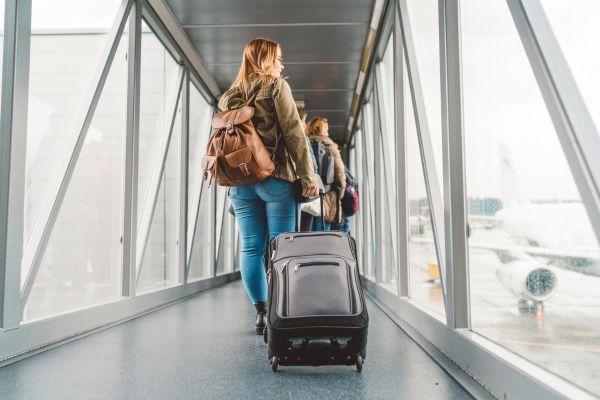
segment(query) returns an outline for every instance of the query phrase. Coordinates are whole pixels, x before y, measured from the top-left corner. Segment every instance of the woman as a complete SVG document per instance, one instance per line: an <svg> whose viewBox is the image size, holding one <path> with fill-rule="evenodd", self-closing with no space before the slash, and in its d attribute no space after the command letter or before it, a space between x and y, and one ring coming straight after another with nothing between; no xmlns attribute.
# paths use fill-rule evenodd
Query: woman
<svg viewBox="0 0 600 400"><path fill-rule="evenodd" d="M239 108L249 99L256 95L254 102L250 104L256 109L252 121L258 134L269 151L276 165L275 173L266 180L251 184L229 188L229 197L237 218L242 244L240 269L244 286L257 311L256 324L256 333L262 335L266 324L267 300L267 285L264 262L264 257L267 241L282 232L293 231L294 227L296 206L291 182L298 177L302 184L304 196L318 196L318 187L303 129L288 83L280 75L284 68L281 46L275 42L260 38L255 38L246 44L243 52L242 63L236 79L220 99L218 107L222 110ZM296 168L290 163L290 156Z"/></svg>
<svg viewBox="0 0 600 400"><path fill-rule="evenodd" d="M341 205L340 201L344 194L346 184L346 180L344 164L337 145L329 137L328 126L328 122L326 118L318 117L313 117L309 122L307 126L308 137L312 141L321 141L326 145L327 149L333 157L334 163L334 184L330 186L332 189L323 196L323 202L325 225L325 230L329 230L332 223L341 223ZM314 224L317 231L322 230L321 224L321 220L317 218Z"/></svg>

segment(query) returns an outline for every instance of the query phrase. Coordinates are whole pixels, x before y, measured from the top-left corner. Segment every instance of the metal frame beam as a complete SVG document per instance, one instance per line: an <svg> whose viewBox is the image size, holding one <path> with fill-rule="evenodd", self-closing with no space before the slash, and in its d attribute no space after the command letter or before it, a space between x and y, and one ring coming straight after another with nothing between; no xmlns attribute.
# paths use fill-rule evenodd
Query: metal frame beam
<svg viewBox="0 0 600 400"><path fill-rule="evenodd" d="M148 194L144 202L138 230L138 234L136 248L136 287L141 274L141 268L143 264L143 258L149 235L155 208L160 190L160 186L163 175L172 136L173 129L177 113L177 108L184 79L184 66L179 66L177 77L171 90L170 95L165 108L167 112L160 131L159 141L156 148L154 159L154 163L151 170L148 189Z"/></svg>
<svg viewBox="0 0 600 400"><path fill-rule="evenodd" d="M179 226L177 244L178 242L178 259L179 283L183 283L187 282L188 271L187 254L188 242L187 237L188 225L188 178L189 174L188 170L189 162L189 120L190 84L189 73L185 72L181 103L182 107L181 122L180 164L179 171L180 176L179 189Z"/></svg>
<svg viewBox="0 0 600 400"><path fill-rule="evenodd" d="M373 248L374 252L375 272L376 282L380 285L383 281L383 254L382 225L381 188L383 187L382 176L383 172L381 168L380 158L382 153L381 142L379 137L382 128L380 122L380 108L378 92L378 87L374 84L373 97L372 134L368 139L372 141L373 147L372 161L374 168L374 187L372 191L373 201L371 208L375 215L374 237Z"/></svg>
<svg viewBox="0 0 600 400"><path fill-rule="evenodd" d="M82 103L84 107L80 115L81 120L75 125L77 129L66 144L63 158L59 162L54 176L51 182L46 195L41 205L39 216L32 230L28 245L24 252L22 265L30 268L21 292L21 306L24 308L32 288L55 223L90 126L105 83L107 78L125 26L131 8L134 0L122 0L115 19L107 39L107 43L103 56L99 59L104 60L93 76L91 89Z"/></svg>
<svg viewBox="0 0 600 400"><path fill-rule="evenodd" d="M27 130L27 125L31 24L31 0L7 0L5 4L4 37L0 127L0 328L7 330L18 328L22 317L22 310L20 304L20 296L24 221Z"/></svg>
<svg viewBox="0 0 600 400"><path fill-rule="evenodd" d="M460 40L460 16L458 0L439 0L440 73L443 160L444 214L446 264L446 314L447 324L450 329L470 328L470 318L467 228L467 205L464 148L461 57Z"/></svg>
<svg viewBox="0 0 600 400"><path fill-rule="evenodd" d="M395 125L396 179L397 235L398 240L396 257L399 271L398 278L398 296L408 297L410 272L408 250L409 228L406 165L406 155L404 87L404 53L400 22L400 13L398 3L395 1L394 8L393 32L394 36L394 103Z"/></svg>
<svg viewBox="0 0 600 400"><path fill-rule="evenodd" d="M134 297L136 289L136 254L134 246L137 240L137 212L138 190L139 143L141 72L141 36L142 14L142 0L138 0L133 6L129 19L128 56L127 121L127 130L125 148L124 216L123 221L122 260L122 297Z"/></svg>
<svg viewBox="0 0 600 400"><path fill-rule="evenodd" d="M567 161L580 194L597 239L600 243L600 164L597 159L600 152L600 136L573 76L539 0L507 0L508 5L554 126Z"/></svg>
<svg viewBox="0 0 600 400"><path fill-rule="evenodd" d="M443 200L436 169L431 134L426 113L424 98L418 66L406 0L398 0L400 9L400 24L405 55L406 66L408 74L415 121L426 189L430 210L433 233L444 301L446 305L446 291L445 250L443 216Z"/></svg>

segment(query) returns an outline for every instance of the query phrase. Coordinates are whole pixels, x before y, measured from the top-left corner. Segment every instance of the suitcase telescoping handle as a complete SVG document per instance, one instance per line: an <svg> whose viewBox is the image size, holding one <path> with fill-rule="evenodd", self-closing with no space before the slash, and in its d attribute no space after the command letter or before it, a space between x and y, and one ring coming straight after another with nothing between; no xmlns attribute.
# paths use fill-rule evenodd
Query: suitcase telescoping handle
<svg viewBox="0 0 600 400"><path fill-rule="evenodd" d="M325 231L324 216L323 194L323 189L320 188L319 190L320 206L321 231ZM299 224L299 217L298 202L295 202L295 231L298 232L300 231Z"/></svg>

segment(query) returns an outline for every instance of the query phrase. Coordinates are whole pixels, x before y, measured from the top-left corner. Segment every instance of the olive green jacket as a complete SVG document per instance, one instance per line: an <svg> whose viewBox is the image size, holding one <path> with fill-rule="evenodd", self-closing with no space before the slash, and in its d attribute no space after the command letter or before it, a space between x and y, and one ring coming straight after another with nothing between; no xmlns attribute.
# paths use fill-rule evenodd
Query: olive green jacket
<svg viewBox="0 0 600 400"><path fill-rule="evenodd" d="M259 90L253 103L248 104L256 109L252 121L257 132L273 158L277 168L272 176L291 182L297 179L287 154L289 153L295 165L297 177L301 180L303 188L318 185L314 172L311 158L300 118L288 83L283 78L278 78L273 84ZM231 88L221 96L218 107L222 110L238 109L245 104L244 96L239 88ZM274 113L275 108L281 129L281 136L278 132L277 124Z"/></svg>

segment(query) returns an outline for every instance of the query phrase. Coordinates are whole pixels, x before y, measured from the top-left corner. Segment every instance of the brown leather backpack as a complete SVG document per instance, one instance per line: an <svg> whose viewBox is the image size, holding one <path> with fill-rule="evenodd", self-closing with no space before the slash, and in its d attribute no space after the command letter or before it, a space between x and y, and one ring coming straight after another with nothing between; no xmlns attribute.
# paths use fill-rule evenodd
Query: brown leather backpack
<svg viewBox="0 0 600 400"><path fill-rule="evenodd" d="M254 108L248 105L256 96L256 92L241 108L233 110L227 110L215 115L212 120L213 133L209 140L202 162L202 168L204 172L204 180L208 179L208 173L211 173L211 182L214 177L219 186L238 186L257 182L265 179L272 175L275 170L275 165L260 137L257 133L251 119L254 113Z"/></svg>

